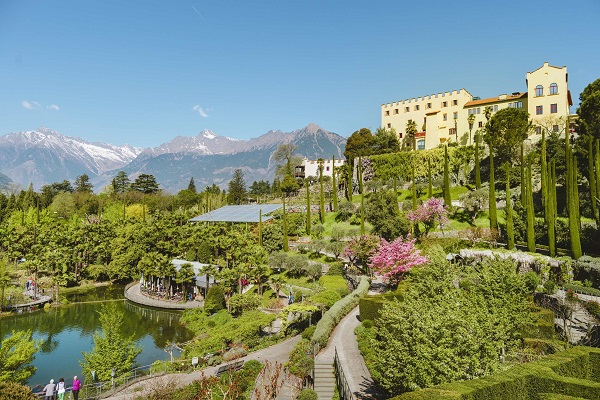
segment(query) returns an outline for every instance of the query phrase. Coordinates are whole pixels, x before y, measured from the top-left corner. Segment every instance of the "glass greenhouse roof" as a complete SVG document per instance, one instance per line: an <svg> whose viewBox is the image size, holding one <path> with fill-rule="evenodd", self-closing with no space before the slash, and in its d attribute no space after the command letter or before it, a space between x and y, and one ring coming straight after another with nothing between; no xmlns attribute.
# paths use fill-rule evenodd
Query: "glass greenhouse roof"
<svg viewBox="0 0 600 400"><path fill-rule="evenodd" d="M273 218L267 215L278 209L282 208L282 204L257 204L255 205L231 205L223 207L190 219L190 222L242 222L259 223L259 218L260 210L262 210L262 218L263 222Z"/></svg>

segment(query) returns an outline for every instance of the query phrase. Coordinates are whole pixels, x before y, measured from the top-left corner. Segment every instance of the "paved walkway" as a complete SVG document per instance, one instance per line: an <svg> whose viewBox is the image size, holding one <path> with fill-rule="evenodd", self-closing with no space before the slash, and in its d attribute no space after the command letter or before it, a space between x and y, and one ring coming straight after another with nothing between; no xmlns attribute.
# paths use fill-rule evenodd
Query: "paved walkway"
<svg viewBox="0 0 600 400"><path fill-rule="evenodd" d="M177 310L198 308L203 306L203 301L195 301L197 300L183 302L181 303L170 301L155 299L142 294L139 285L135 284L128 288L125 292L126 299L135 303L147 306L166 309L177 309Z"/></svg>
<svg viewBox="0 0 600 400"><path fill-rule="evenodd" d="M138 398L145 398L156 388L163 387L167 385L173 385L180 387L191 384L193 381L201 379L203 372L205 376L210 376L214 375L220 365L188 373L179 373L169 374L158 377L150 378L132 385L112 396L106 399L123 400L132 400ZM250 353L241 359L245 361L252 360L257 360L263 362L267 360L273 364L276 362L283 363L287 361L290 353L293 348L300 340L302 336L298 335L273 346ZM287 398L294 398L287 391L291 391L293 388L284 386L283 392L280 397Z"/></svg>

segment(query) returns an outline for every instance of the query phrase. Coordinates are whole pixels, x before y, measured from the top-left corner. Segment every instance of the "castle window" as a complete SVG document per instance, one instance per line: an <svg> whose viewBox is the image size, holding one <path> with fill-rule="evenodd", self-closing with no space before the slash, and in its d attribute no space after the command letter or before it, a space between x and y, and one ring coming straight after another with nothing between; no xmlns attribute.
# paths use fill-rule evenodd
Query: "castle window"
<svg viewBox="0 0 600 400"><path fill-rule="evenodd" d="M419 105L415 105L414 107L415 111L417 111L421 108L420 107Z"/></svg>
<svg viewBox="0 0 600 400"><path fill-rule="evenodd" d="M455 129L457 128L449 128L449 135L456 135L457 130Z"/></svg>
<svg viewBox="0 0 600 400"><path fill-rule="evenodd" d="M559 125L553 125L553 132L558 133L559 131Z"/></svg>
<svg viewBox="0 0 600 400"><path fill-rule="evenodd" d="M390 114L389 110L385 112L385 115L387 116L391 115Z"/></svg>
<svg viewBox="0 0 600 400"><path fill-rule="evenodd" d="M427 104L426 108L429 109L433 108L432 107L432 103L427 103Z"/></svg>
<svg viewBox="0 0 600 400"><path fill-rule="evenodd" d="M458 100L453 100L452 104L454 105L452 106L457 106L458 104Z"/></svg>
<svg viewBox="0 0 600 400"><path fill-rule="evenodd" d="M550 95L554 95L558 94L558 87L556 83L552 83L549 88L550 90Z"/></svg>
<svg viewBox="0 0 600 400"><path fill-rule="evenodd" d="M541 85L537 85L535 89L535 95L536 97L543 96L543 86Z"/></svg>
<svg viewBox="0 0 600 400"><path fill-rule="evenodd" d="M484 122L480 121L478 123L478 128L482 128L483 127L483 123Z"/></svg>
<svg viewBox="0 0 600 400"><path fill-rule="evenodd" d="M453 117L453 119L456 119L454 120L458 119L458 112L454 112Z"/></svg>
<svg viewBox="0 0 600 400"><path fill-rule="evenodd" d="M540 106L536 106L536 115L542 115L543 113L543 106L539 105Z"/></svg>
<svg viewBox="0 0 600 400"><path fill-rule="evenodd" d="M447 114L443 114L443 121L447 121Z"/></svg>
<svg viewBox="0 0 600 400"><path fill-rule="evenodd" d="M388 129L392 128L391 127L391 123L388 123L387 126Z"/></svg>
<svg viewBox="0 0 600 400"><path fill-rule="evenodd" d="M425 140L423 139L421 139L417 141L417 150L424 150L425 148Z"/></svg>
<svg viewBox="0 0 600 400"><path fill-rule="evenodd" d="M398 108L394 109L394 114L398 114L398 109L396 109Z"/></svg>
<svg viewBox="0 0 600 400"><path fill-rule="evenodd" d="M405 111L404 109L405 112L409 112L410 108L409 107L405 107Z"/></svg>
<svg viewBox="0 0 600 400"><path fill-rule="evenodd" d="M498 110L498 105L494 105L493 108L493 112L497 112Z"/></svg>
<svg viewBox="0 0 600 400"><path fill-rule="evenodd" d="M442 107L447 107L447 101L443 101L445 102L442 102Z"/></svg>
<svg viewBox="0 0 600 400"><path fill-rule="evenodd" d="M555 103L550 105L550 112L553 113L557 113L557 104Z"/></svg>

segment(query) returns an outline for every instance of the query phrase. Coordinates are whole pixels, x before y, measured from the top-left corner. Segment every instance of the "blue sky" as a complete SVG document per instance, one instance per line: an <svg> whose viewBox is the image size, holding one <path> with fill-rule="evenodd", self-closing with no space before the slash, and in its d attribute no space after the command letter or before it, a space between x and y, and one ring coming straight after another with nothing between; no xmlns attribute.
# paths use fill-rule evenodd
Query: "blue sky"
<svg viewBox="0 0 600 400"><path fill-rule="evenodd" d="M292 131L313 122L344 137L365 126L374 130L380 125L380 104L464 87L475 96L488 97L515 91L525 91L525 73L539 68L547 60L551 65L568 66L570 89L575 103L584 86L600 77L600 0L529 0L496 2L470 1L312 1L215 1L196 0L142 1L62 1L0 0L0 135L44 126L86 140L147 147L160 145L178 135L193 136L206 127L219 134L242 139L256 137L272 129Z"/></svg>

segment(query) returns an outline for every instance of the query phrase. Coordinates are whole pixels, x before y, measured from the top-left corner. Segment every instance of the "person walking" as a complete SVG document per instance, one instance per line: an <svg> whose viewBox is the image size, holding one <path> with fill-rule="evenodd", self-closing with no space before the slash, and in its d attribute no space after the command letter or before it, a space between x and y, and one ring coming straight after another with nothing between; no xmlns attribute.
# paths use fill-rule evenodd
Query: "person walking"
<svg viewBox="0 0 600 400"><path fill-rule="evenodd" d="M79 390L80 392L81 387L81 383L77 376L74 376L73 381L72 388L72 392L73 400L78 400Z"/></svg>
<svg viewBox="0 0 600 400"><path fill-rule="evenodd" d="M54 394L56 386L53 379L51 379L49 383L44 387L43 391L45 398L45 400L53 400L54 398Z"/></svg>
<svg viewBox="0 0 600 400"><path fill-rule="evenodd" d="M64 378L60 378L60 379L57 386L57 390L58 400L64 400L65 396L66 389L65 385Z"/></svg>

